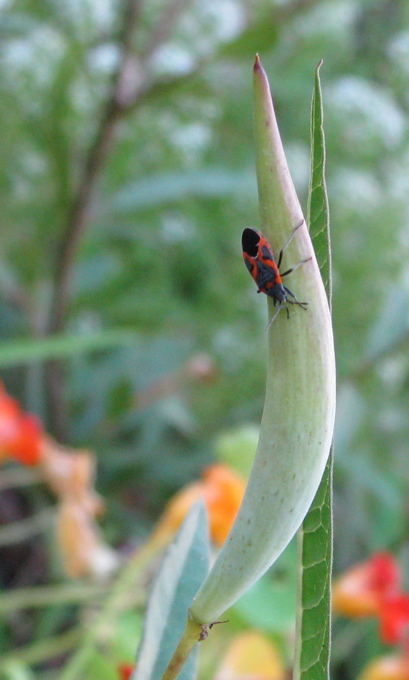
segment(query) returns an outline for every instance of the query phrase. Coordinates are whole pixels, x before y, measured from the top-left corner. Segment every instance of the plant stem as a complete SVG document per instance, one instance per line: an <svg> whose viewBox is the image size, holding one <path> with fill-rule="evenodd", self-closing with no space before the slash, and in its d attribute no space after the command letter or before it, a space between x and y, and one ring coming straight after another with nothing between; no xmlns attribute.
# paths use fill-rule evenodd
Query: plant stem
<svg viewBox="0 0 409 680"><path fill-rule="evenodd" d="M162 677L162 680L176 680L188 657L199 640L203 632L203 627L190 619L190 617L188 616L185 630L171 659Z"/></svg>

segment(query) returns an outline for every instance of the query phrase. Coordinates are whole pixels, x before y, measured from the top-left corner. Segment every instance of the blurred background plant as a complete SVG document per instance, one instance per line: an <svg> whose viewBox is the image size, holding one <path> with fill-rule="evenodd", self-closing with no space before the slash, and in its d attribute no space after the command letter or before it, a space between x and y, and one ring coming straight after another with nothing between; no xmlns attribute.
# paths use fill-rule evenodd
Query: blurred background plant
<svg viewBox="0 0 409 680"><path fill-rule="evenodd" d="M300 197L305 200L309 173L309 113L314 69L321 57L327 145L327 174L331 214L334 279L334 317L339 377L335 475L335 572L339 572L379 550L392 549L405 577L409 572L407 505L409 425L408 337L409 333L409 189L408 158L409 8L405 0L279 0L197 2L182 0L136 1L2 0L0 53L1 265L0 364L7 393L40 419L48 440L75 449L88 448L96 454L96 487L106 506L99 523L104 541L120 559L144 543L169 498L215 460L232 463L244 475L263 405L266 303L255 295L240 255L240 236L243 226L257 226L258 217L251 115L251 71L255 52L260 51L270 81L287 154ZM66 654L79 646L78 620L91 620L102 585L92 576L74 582L67 579L51 528L60 509L38 469L8 463L1 470L0 520L1 608L6 615L0 627L6 677L57 677ZM291 546L270 575L233 609L230 632L256 627L278 644L286 664L286 642L292 631L295 550ZM337 619L335 626L332 678L354 678L379 650L376 627L371 620ZM112 678L116 663L132 661L141 614L134 609L125 613L115 629L116 651L105 665L96 657L88 678ZM230 636L226 626L214 644L209 641L202 676L212 678L221 647Z"/></svg>

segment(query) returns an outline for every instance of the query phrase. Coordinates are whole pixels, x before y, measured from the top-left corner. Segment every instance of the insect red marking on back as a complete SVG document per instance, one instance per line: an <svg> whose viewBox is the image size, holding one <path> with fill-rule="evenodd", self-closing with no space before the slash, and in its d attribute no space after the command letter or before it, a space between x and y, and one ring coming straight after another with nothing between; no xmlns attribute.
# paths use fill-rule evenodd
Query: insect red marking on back
<svg viewBox="0 0 409 680"><path fill-rule="evenodd" d="M288 304L296 304L305 310L306 302L299 302L291 291L282 284L282 277L290 273L299 266L309 260L303 260L295 267L286 271L281 275L279 270L284 250L302 223L293 230L293 231L284 247L279 253L278 265L275 260L272 248L264 235L256 229L250 228L244 228L242 236L242 244L243 256L246 266L250 273L258 288L257 293L262 292L272 298L275 306L278 307L278 311L270 322L269 326L277 315L281 308L285 308L287 313L287 318L289 318L289 313ZM288 296L294 298L291 301Z"/></svg>

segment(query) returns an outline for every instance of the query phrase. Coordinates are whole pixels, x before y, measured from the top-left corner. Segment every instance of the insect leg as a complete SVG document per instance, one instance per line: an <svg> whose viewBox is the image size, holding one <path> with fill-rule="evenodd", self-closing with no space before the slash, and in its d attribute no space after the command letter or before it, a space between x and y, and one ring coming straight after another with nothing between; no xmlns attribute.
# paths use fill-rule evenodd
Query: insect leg
<svg viewBox="0 0 409 680"><path fill-rule="evenodd" d="M309 304L306 302L300 302L292 292L291 290L284 286L283 287L287 294L294 298L294 300L291 300L287 299L287 302L291 304L295 304L299 306L306 311L306 310L305 306Z"/></svg>
<svg viewBox="0 0 409 680"><path fill-rule="evenodd" d="M279 255L277 263L278 268L279 268L282 260L283 254L285 250L291 241L295 234L298 229L303 225L304 221L302 219L301 223L296 226L291 233L290 236L280 252Z"/></svg>
<svg viewBox="0 0 409 680"><path fill-rule="evenodd" d="M312 259L311 257L301 261L296 265L283 273L280 273L281 277L285 276L291 273L304 263L305 263L311 260Z"/></svg>

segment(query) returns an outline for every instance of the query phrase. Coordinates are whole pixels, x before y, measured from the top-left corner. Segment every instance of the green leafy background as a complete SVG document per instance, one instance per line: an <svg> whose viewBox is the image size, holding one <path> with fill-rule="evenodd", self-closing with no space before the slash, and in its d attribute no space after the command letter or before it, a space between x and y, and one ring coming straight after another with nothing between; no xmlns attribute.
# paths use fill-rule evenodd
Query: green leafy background
<svg viewBox="0 0 409 680"><path fill-rule="evenodd" d="M330 204L333 269L333 306L339 381L334 473L334 567L336 573L380 549L391 549L409 574L407 511L409 421L407 415L409 380L408 158L409 8L405 0L264 1L220 0L214 3L162 1L140 3L131 39L121 29L127 2L9 0L0 4L0 196L1 202L0 299L0 364L7 390L42 418L47 430L65 444L93 449L98 455L97 487L108 503L102 527L106 541L125 552L144 539L170 496L216 457L221 436L260 420L265 376L266 304L256 293L240 256L241 228L258 224L252 133L252 63L257 50L268 74L291 170L305 208L309 177L309 115L315 68L320 58L327 147L327 181ZM69 220L96 135L106 110L124 42L132 56L125 94L132 103L112 116L112 137L105 156L95 163L95 176L84 225L68 267L70 290L66 312L56 339L46 339L55 284L54 266L61 263L60 238ZM44 679L57 670L44 664L41 643L58 644L78 617L78 607L59 603L19 614L1 624L0 634L6 655L21 646L20 663L27 659ZM4 589L65 583L48 537L50 522L40 520L19 541L1 533L1 582ZM374 623L335 621L332 678L355 678L365 662L381 651ZM53 500L40 484L9 485L12 467L2 470L5 487L0 497L0 520L6 524L53 511ZM250 623L267 630L291 659L286 637L291 628L286 606L280 623L273 603L255 590L256 611L251 608L251 594L231 612L231 631ZM264 588L292 603L295 559L291 551L274 567ZM53 393L44 360L60 358L60 393ZM27 665L10 672L7 677L29 677ZM95 677L115 677L95 662ZM212 677L204 662L203 678ZM229 635L219 626L219 639Z"/></svg>

